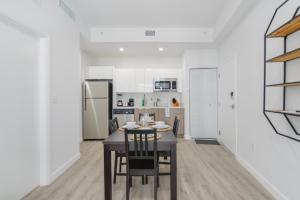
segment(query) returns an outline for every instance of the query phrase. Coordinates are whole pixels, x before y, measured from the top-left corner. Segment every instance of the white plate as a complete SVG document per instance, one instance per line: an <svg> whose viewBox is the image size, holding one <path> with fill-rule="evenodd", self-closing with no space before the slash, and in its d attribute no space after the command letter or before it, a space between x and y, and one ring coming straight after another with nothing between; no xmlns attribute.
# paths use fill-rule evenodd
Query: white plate
<svg viewBox="0 0 300 200"><path fill-rule="evenodd" d="M125 125L121 128L123 128L126 129L124 128L131 129L136 129L140 127L139 125L130 126L130 127L126 125Z"/></svg>
<svg viewBox="0 0 300 200"><path fill-rule="evenodd" d="M163 125L154 125L153 128L162 129L169 128L169 125L165 124Z"/></svg>

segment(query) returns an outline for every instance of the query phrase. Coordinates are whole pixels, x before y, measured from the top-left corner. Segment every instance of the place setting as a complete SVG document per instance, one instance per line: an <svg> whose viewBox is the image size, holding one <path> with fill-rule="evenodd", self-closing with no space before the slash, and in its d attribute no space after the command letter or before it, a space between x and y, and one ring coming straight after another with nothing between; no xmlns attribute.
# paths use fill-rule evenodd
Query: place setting
<svg viewBox="0 0 300 200"><path fill-rule="evenodd" d="M142 123L132 122L126 122L126 124L118 129L123 132L125 131L125 129L133 130L134 129L142 130L154 128L158 131L156 132L164 132L172 130L172 128L167 124L163 121L155 121L157 122L148 123L144 125Z"/></svg>

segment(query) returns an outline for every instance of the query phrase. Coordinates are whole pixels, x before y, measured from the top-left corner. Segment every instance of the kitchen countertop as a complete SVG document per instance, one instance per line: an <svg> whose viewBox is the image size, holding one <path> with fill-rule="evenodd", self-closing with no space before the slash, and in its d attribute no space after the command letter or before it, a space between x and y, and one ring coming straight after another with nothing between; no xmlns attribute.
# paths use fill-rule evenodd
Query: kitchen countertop
<svg viewBox="0 0 300 200"><path fill-rule="evenodd" d="M115 107L112 109L156 109L154 108L159 109L163 109L167 108L174 109L180 109L185 107L161 107L163 106L159 107L161 106L154 107L156 106L150 107L152 106L147 107L149 106L142 107L142 106L126 107L125 106L121 107Z"/></svg>

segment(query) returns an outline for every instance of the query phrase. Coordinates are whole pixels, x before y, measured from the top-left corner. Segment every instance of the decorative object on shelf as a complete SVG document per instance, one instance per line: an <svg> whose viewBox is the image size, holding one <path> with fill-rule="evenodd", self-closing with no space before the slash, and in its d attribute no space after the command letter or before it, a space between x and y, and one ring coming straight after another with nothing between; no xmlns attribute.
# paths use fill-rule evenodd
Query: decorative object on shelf
<svg viewBox="0 0 300 200"><path fill-rule="evenodd" d="M296 87L300 86L300 81L294 82L287 82L287 62L300 58L300 48L294 50L287 53L287 41L289 36L296 32L300 30L300 14L298 14L300 10L300 6L296 9L292 18L292 19L287 22L275 30L269 33L271 26L275 19L275 17L280 9L285 5L286 5L289 0L286 0L276 9L265 33L264 44L264 89L263 112L268 121L271 125L275 132L277 134L290 139L300 142L300 135L291 121L290 117L300 117L300 113L299 110L286 110L286 87ZM272 87L282 87L283 93L283 103L282 108L275 110L266 109L266 90ZM273 63L275 62L279 62L283 63L283 83L273 84L267 84L267 74L268 70L267 67L267 63ZM284 44L284 53L281 55L267 60L267 39L271 38L283 38ZM283 115L285 120L286 120L293 131L295 136L289 135L288 134L279 132L276 126L270 118L268 114L270 113Z"/></svg>
<svg viewBox="0 0 300 200"><path fill-rule="evenodd" d="M179 107L180 106L179 101L175 98L173 98L172 101L172 106L175 107Z"/></svg>

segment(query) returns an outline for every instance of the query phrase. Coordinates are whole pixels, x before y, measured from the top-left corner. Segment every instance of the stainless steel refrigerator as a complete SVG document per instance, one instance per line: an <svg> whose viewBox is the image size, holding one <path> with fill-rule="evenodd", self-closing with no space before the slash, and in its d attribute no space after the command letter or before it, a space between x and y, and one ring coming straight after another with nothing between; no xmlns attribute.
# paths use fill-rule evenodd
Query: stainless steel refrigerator
<svg viewBox="0 0 300 200"><path fill-rule="evenodd" d="M83 85L83 140L90 140L105 139L109 134L109 120L112 119L112 81L102 80L104 81L96 80L86 80Z"/></svg>

